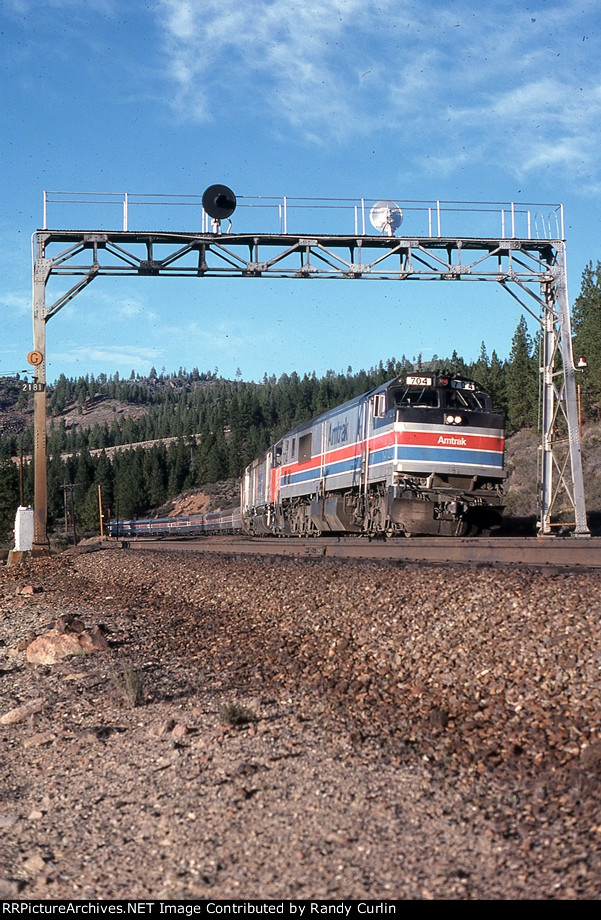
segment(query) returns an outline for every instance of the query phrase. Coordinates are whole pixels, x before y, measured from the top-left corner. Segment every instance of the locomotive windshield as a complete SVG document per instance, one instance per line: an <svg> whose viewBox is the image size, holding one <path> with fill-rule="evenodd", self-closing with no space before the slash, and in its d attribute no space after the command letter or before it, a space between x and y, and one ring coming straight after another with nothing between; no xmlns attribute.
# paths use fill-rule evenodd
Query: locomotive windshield
<svg viewBox="0 0 601 920"><path fill-rule="evenodd" d="M471 390L457 389L449 390L444 393L445 401L445 408L449 408L469 410L477 412L486 412L491 411L491 406L490 397L484 392L476 392Z"/></svg>
<svg viewBox="0 0 601 920"><path fill-rule="evenodd" d="M491 412L491 400L489 395L474 382L460 378L441 377L439 381L435 376L426 376L410 375L405 378L405 382L399 381L400 386L392 391L392 396L395 408L432 408L455 409L476 412Z"/></svg>
<svg viewBox="0 0 601 920"><path fill-rule="evenodd" d="M395 407L402 407L435 408L439 406L439 395L438 391L430 387L408 386L394 391Z"/></svg>

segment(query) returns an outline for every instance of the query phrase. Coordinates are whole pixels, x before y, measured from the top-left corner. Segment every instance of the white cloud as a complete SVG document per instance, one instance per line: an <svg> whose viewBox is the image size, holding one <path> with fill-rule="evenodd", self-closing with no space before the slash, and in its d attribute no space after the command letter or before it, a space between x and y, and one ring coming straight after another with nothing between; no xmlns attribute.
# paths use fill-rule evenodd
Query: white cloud
<svg viewBox="0 0 601 920"><path fill-rule="evenodd" d="M147 329L149 325L157 320L158 315L155 309L149 307L144 299L130 296L126 296L113 285L113 290L102 290L102 282L106 283L107 279L95 282L84 293L79 295L67 304L58 314L63 320L67 319L72 323L89 328L97 327L103 329L110 325L135 321L139 321L140 329ZM51 302L52 298L47 298L47 303Z"/></svg>
<svg viewBox="0 0 601 920"><path fill-rule="evenodd" d="M147 310L142 302L131 299L127 299L117 304L117 309L120 316L129 319L137 317L144 317L146 322L156 317L152 311Z"/></svg>
<svg viewBox="0 0 601 920"><path fill-rule="evenodd" d="M495 148L505 156L504 167L518 176L525 176L541 170L570 170L573 178L581 179L598 168L599 126L601 119L601 87L593 85L578 91L558 77L547 77L523 83L489 98L486 102L452 110L451 117L454 124L469 125L480 130L484 155ZM566 173L557 172L557 182L565 183Z"/></svg>
<svg viewBox="0 0 601 920"><path fill-rule="evenodd" d="M175 102L181 117L193 120L220 119L225 105L229 117L236 118L237 107L250 109L257 120L268 118L273 134L293 132L306 143L348 143L368 135L382 148L388 141L391 157L400 152L409 163L442 153L449 165L467 148L474 163L494 153L500 170L518 175L569 165L576 181L594 171L600 141L601 63L597 23L601 10L600 0L584 0L575 7L557 1L524 5L516 0L499 0L478 6L469 0L424 3L417 0L271 0L242 4L237 0L162 0L159 7L171 80L176 87Z"/></svg>
<svg viewBox="0 0 601 920"><path fill-rule="evenodd" d="M58 363L66 365L76 364L81 366L80 373L86 373L86 367L96 364L102 364L109 368L119 365L130 367L136 370L145 369L151 364L158 361L160 357L160 352L158 348L140 346L132 343L94 346L84 346L73 343L66 343L62 349L53 349L50 363Z"/></svg>
<svg viewBox="0 0 601 920"><path fill-rule="evenodd" d="M178 89L177 102L180 112L193 119L216 117L215 96L235 98L239 94L239 103L283 120L317 140L326 125L328 136L347 134L354 127L348 123L354 116L358 75L373 65L373 60L362 61L352 38L363 23L373 18L374 5L357 0L340 0L324 4L318 0L299 2L265 0L259 7L253 3L240 4L234 0L191 0L163 0L165 37L172 78Z"/></svg>
<svg viewBox="0 0 601 920"><path fill-rule="evenodd" d="M32 311L32 306L31 295L17 294L8 292L2 296L3 304L10 314L22 316L27 315L31 315Z"/></svg>
<svg viewBox="0 0 601 920"><path fill-rule="evenodd" d="M54 17L58 11L59 15L65 15L75 16L81 12L86 13L91 11L99 15L112 15L117 8L114 0L85 0L85 3L80 0L45 0L44 7ZM17 20L21 20L31 14L40 16L40 5L38 0L2 0L0 12Z"/></svg>
<svg viewBox="0 0 601 920"><path fill-rule="evenodd" d="M195 351L199 354L211 355L211 361L222 361L226 359L238 359L241 354L247 353L250 346L254 350L259 351L274 341L274 334L251 328L248 323L233 320L229 322L221 322L213 323L209 326L192 321L175 327L164 326L163 331L165 339L182 340L186 342L187 351Z"/></svg>

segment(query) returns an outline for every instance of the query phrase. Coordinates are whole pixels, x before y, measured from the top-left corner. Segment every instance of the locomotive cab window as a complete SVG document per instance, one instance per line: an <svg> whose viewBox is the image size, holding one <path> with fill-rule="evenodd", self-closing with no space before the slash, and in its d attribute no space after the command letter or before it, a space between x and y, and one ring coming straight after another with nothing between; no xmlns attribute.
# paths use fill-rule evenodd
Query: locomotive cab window
<svg viewBox="0 0 601 920"><path fill-rule="evenodd" d="M437 408L439 404L438 391L432 388L408 386L402 389L396 390L394 394L396 408L406 408L410 407L423 408Z"/></svg>
<svg viewBox="0 0 601 920"><path fill-rule="evenodd" d="M445 408L452 408L468 410L479 412L491 412L490 397L482 392L478 393L468 390L453 389L445 392Z"/></svg>
<svg viewBox="0 0 601 920"><path fill-rule="evenodd" d="M373 407L373 411L374 417L378 418L382 418L386 413L386 393L381 393L374 396Z"/></svg>
<svg viewBox="0 0 601 920"><path fill-rule="evenodd" d="M309 433L299 438L299 453L298 460L301 462L311 459L312 455L312 433Z"/></svg>

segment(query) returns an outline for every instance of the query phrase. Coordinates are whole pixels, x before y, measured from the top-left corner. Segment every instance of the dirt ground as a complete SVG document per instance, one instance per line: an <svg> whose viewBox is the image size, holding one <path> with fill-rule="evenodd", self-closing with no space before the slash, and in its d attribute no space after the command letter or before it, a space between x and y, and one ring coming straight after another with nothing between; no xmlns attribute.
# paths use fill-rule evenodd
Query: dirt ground
<svg viewBox="0 0 601 920"><path fill-rule="evenodd" d="M15 899L304 899L597 900L601 894L601 573L549 573L515 569L465 568L155 553L114 549L53 557L0 568L0 897Z"/></svg>

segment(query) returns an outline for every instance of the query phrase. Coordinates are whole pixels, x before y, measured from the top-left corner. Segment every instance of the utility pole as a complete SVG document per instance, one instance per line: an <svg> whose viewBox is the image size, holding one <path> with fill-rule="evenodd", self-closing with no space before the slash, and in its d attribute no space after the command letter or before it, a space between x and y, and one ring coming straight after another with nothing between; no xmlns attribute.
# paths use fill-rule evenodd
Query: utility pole
<svg viewBox="0 0 601 920"><path fill-rule="evenodd" d="M67 538L69 533L69 524L71 524L73 535L73 541L74 545L77 545L78 539L77 540L76 519L74 501L74 484L70 483L64 483L63 487L64 495L65 523L65 531Z"/></svg>
<svg viewBox="0 0 601 920"><path fill-rule="evenodd" d="M99 519L99 526L101 540L104 536L104 521L102 501L102 489L101 484L98 484L98 497Z"/></svg>
<svg viewBox="0 0 601 920"><path fill-rule="evenodd" d="M52 266L52 260L39 255L40 244L38 240L38 256L35 262L33 276L33 337L34 349L27 358L36 368L35 376L37 385L33 392L34 410L34 529L33 552L45 552L50 548L46 530L47 512L47 441L46 418L46 318L45 299L46 285Z"/></svg>

